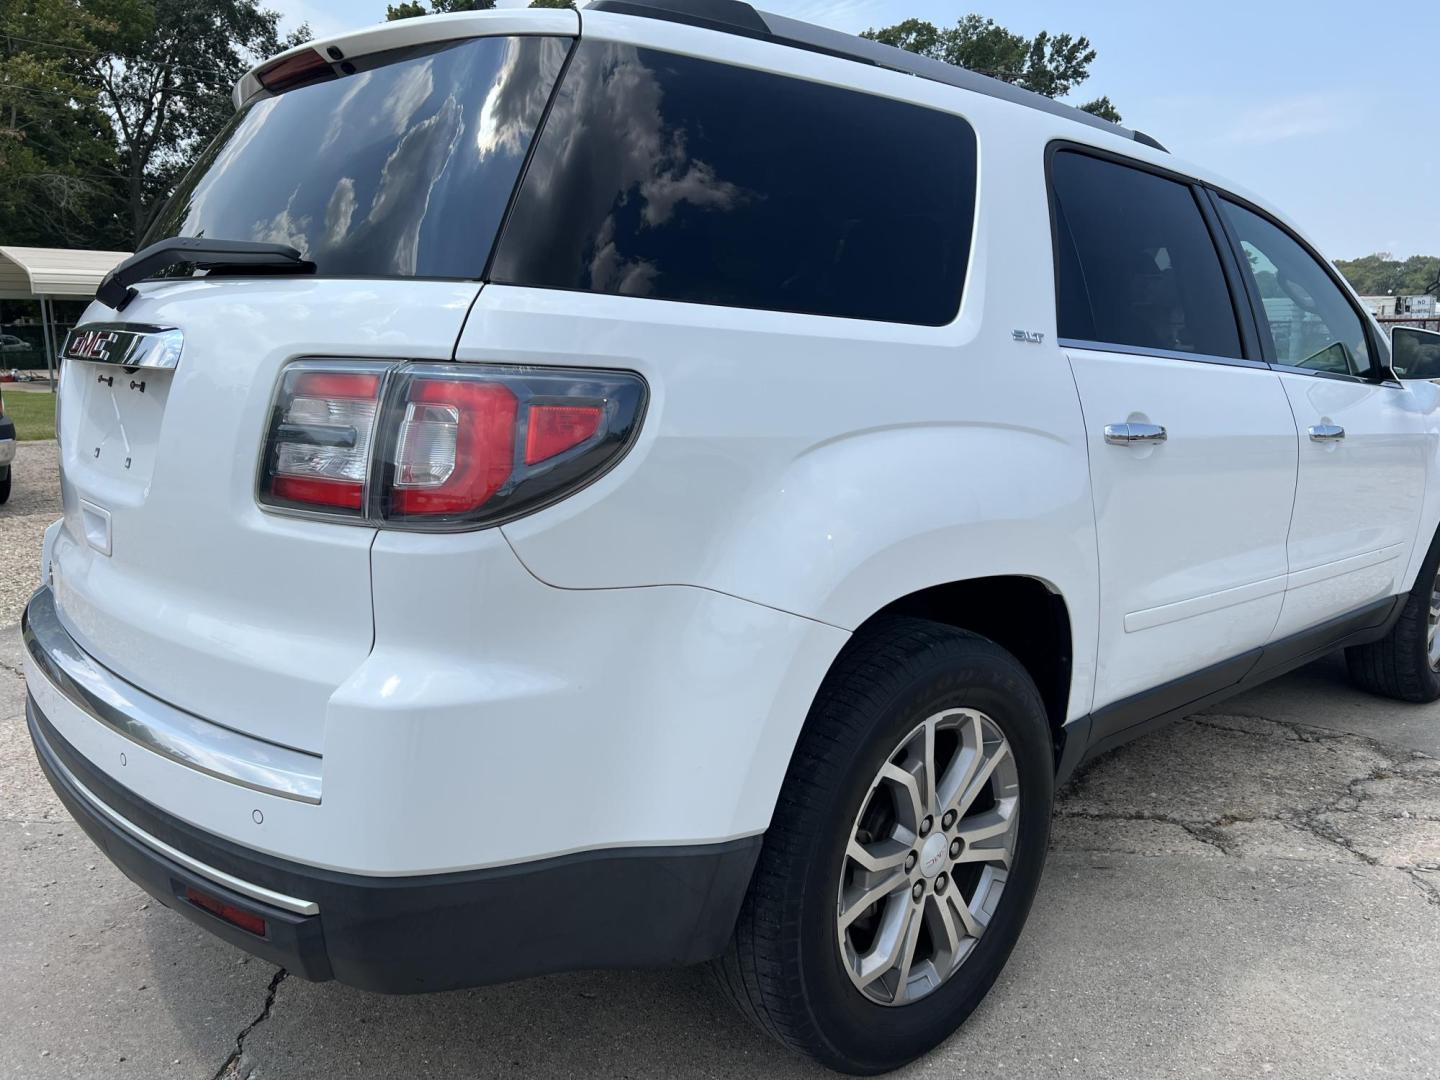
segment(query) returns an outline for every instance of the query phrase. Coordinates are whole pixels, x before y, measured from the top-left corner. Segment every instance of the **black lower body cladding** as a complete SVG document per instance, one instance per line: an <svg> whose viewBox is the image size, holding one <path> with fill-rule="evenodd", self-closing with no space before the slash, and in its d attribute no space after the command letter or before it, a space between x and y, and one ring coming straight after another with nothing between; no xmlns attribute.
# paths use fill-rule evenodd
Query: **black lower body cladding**
<svg viewBox="0 0 1440 1080"><path fill-rule="evenodd" d="M675 966L718 957L730 937L762 840L757 836L713 845L592 851L520 865L422 877L365 877L299 865L239 846L189 826L119 787L77 753L30 701L26 702L29 728L41 766L66 808L110 859L149 894L230 943L311 980L335 979L368 990L392 993L442 991L567 970ZM190 870L113 822L92 800L98 800L143 833L205 865L254 885L316 903L319 914L300 915L246 897ZM264 937L248 932L185 899L187 888L267 921Z"/></svg>

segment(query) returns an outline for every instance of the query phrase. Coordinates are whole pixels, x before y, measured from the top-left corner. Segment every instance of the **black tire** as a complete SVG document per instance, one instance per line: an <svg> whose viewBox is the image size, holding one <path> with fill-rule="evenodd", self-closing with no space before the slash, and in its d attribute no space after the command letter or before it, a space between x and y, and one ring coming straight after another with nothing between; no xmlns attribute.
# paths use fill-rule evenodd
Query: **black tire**
<svg viewBox="0 0 1440 1080"><path fill-rule="evenodd" d="M1436 534L1411 591L1406 598L1399 618L1385 638L1373 643L1346 649L1346 662L1351 679L1359 687L1375 694L1406 702L1421 704L1440 700L1440 674L1430 664L1428 644L1430 606L1440 566L1440 533Z"/></svg>
<svg viewBox="0 0 1440 1080"><path fill-rule="evenodd" d="M12 466L7 465L0 472L0 504L7 502L10 496L12 479Z"/></svg>
<svg viewBox="0 0 1440 1080"><path fill-rule="evenodd" d="M986 639L923 619L895 618L858 636L840 657L817 695L792 761L731 944L713 968L725 992L761 1029L791 1048L841 1072L866 1075L892 1070L922 1055L948 1037L979 1004L1002 969L1022 929L1042 873L1048 842L1054 781L1054 752L1044 704L1029 674L1012 655ZM980 710L993 719L1008 740L1018 769L1020 812L1014 857L1000 906L964 964L935 991L909 1005L889 1006L872 1002L849 980L835 935L835 900L850 831L874 776L898 742L929 715L958 705Z"/></svg>

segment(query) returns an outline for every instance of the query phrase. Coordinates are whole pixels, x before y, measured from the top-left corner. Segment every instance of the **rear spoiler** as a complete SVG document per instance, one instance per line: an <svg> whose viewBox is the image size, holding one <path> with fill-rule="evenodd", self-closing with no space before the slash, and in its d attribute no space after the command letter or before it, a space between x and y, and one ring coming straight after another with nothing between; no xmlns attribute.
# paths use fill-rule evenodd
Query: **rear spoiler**
<svg viewBox="0 0 1440 1080"><path fill-rule="evenodd" d="M465 12L398 20L297 46L261 63L239 79L231 93L236 109L266 89L259 76L278 69L289 59L317 53L341 74L348 74L347 65L359 57L386 51L416 47L480 36L549 34L574 37L580 34L580 16L574 8L550 9L515 8Z"/></svg>

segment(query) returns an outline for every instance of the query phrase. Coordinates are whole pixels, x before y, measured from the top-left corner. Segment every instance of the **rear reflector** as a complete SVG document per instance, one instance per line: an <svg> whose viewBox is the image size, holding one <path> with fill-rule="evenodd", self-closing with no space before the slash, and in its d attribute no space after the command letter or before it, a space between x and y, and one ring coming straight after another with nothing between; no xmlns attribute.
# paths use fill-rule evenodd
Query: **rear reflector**
<svg viewBox="0 0 1440 1080"><path fill-rule="evenodd" d="M583 443L595 435L603 421L603 410L597 406L531 405L528 414L525 460L526 464L534 464L551 458Z"/></svg>
<svg viewBox="0 0 1440 1080"><path fill-rule="evenodd" d="M595 480L624 455L638 430L646 397L645 381L633 373L601 370L456 364L305 360L288 368L277 390L259 478L259 501L268 506L384 526L429 530L455 530L499 523L540 508Z"/></svg>
<svg viewBox="0 0 1440 1080"><path fill-rule="evenodd" d="M268 930L266 920L261 916L252 913L188 886L184 890L184 899L191 904L234 926L260 937L266 937Z"/></svg>

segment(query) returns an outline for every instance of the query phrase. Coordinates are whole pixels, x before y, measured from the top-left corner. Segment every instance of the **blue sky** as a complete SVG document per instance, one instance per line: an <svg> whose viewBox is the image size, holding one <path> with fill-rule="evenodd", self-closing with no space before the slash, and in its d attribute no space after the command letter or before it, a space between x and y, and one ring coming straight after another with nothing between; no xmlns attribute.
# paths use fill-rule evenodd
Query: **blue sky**
<svg viewBox="0 0 1440 1080"><path fill-rule="evenodd" d="M916 17L947 25L972 10L1028 35L1043 29L1087 35L1100 53L1089 80L1075 94L1080 101L1108 93L1129 124L1149 132L1182 157L1203 163L1280 206L1333 258L1350 258L1385 250L1397 256L1440 253L1440 5L1428 0L1402 4L1359 5L1338 0L1225 0L1203 5L1112 0L1089 8L1055 0L951 3L934 0L763 0L755 6L851 32ZM284 14L287 28L307 19L318 37L383 20L386 0L268 0ZM521 6L521 0L499 0L500 6Z"/></svg>

